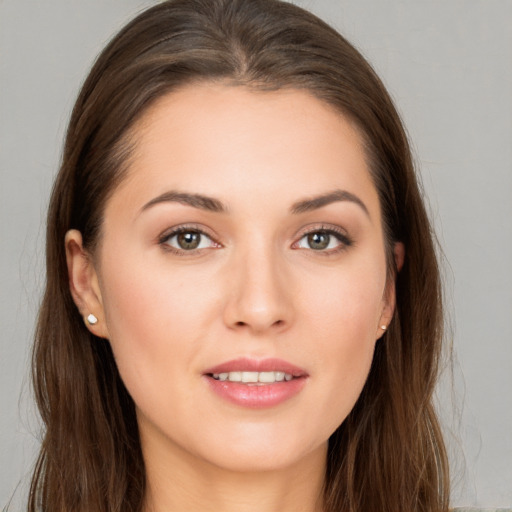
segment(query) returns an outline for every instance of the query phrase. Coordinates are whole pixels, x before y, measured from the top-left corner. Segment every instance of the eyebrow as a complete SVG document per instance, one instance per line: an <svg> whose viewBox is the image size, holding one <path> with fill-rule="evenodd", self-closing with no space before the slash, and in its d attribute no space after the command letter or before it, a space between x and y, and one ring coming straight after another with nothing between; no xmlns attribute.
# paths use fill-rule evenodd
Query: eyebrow
<svg viewBox="0 0 512 512"><path fill-rule="evenodd" d="M142 207L141 212L146 210L157 204L168 202L176 202L203 210L218 213L226 213L229 209L218 199L200 194L172 191L168 191L154 198L148 202ZM295 202L290 209L291 214L300 214L315 210L336 202L349 201L359 206L366 214L369 218L369 212L363 201L356 195L347 191L338 189L321 195Z"/></svg>
<svg viewBox="0 0 512 512"><path fill-rule="evenodd" d="M176 202L196 208L212 212L223 213L227 211L226 207L222 202L217 199L199 194L173 191L168 191L158 196L151 200L142 207L141 211L144 211L157 204L167 202Z"/></svg>
<svg viewBox="0 0 512 512"><path fill-rule="evenodd" d="M368 217L370 217L368 209L363 201L357 196L347 191L338 189L309 199L299 201L293 204L290 210L293 214L298 214L307 212L321 208L335 202L348 201L356 204L365 212Z"/></svg>

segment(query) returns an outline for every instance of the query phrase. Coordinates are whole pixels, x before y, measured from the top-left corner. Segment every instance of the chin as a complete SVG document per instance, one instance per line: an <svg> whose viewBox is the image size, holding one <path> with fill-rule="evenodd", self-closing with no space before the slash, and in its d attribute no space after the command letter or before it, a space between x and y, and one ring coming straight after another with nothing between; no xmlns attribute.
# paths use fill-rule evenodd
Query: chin
<svg viewBox="0 0 512 512"><path fill-rule="evenodd" d="M228 439L217 440L210 450L204 450L208 446L202 445L202 458L215 466L231 472L248 473L280 471L291 467L310 457L317 457L324 463L327 450L328 439L314 440L309 440L301 438L294 439L287 435L277 435L273 433L262 436L252 436L248 439L243 439L238 436L227 436Z"/></svg>

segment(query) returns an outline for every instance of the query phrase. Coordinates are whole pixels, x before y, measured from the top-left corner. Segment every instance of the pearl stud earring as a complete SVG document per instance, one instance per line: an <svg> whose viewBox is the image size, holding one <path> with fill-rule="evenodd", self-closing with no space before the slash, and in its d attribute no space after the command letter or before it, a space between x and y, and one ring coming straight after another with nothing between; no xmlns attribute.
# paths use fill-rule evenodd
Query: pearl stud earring
<svg viewBox="0 0 512 512"><path fill-rule="evenodd" d="M387 328L387 326L385 325L381 325L380 327L384 332Z"/></svg>
<svg viewBox="0 0 512 512"><path fill-rule="evenodd" d="M98 321L97 317L91 313L86 318L86 322L90 325L95 325Z"/></svg>

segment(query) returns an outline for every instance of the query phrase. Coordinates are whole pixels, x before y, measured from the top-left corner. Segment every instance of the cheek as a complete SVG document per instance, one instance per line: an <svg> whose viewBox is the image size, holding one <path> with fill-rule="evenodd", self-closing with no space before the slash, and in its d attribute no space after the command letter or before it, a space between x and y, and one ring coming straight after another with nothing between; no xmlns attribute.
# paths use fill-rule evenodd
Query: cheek
<svg viewBox="0 0 512 512"><path fill-rule="evenodd" d="M197 288L185 280L163 274L156 265L134 266L125 262L119 262L111 271L104 285L107 292L104 304L112 349L120 375L137 408L138 414L150 419L159 428L186 436L187 423L172 411L187 411L186 404L197 402L197 389L190 384L190 374L186 371L197 366L197 355L200 350L198 322L204 322L209 313L197 302ZM134 268L139 268L135 276L130 270Z"/></svg>
<svg viewBox="0 0 512 512"><path fill-rule="evenodd" d="M167 381L170 374L178 375L182 368L189 366L198 349L199 325L211 319L212 300L210 287L204 285L200 275L196 275L193 281L182 273L172 272L157 262L131 254L127 251L123 253L123 257L112 261L105 259L102 266L102 296L110 342L121 375L134 400L143 392L146 396L158 396L161 392L162 380Z"/></svg>
<svg viewBox="0 0 512 512"><path fill-rule="evenodd" d="M144 253L139 254L126 251L121 258L114 260L105 259L102 269L102 292L109 331L112 339L116 340L132 332L134 336L128 336L148 345L162 337L171 338L170 334L192 327L206 312L205 305L212 302L212 291L206 275L202 276L200 271L190 272L178 272L165 263L165 258L143 257Z"/></svg>
<svg viewBox="0 0 512 512"><path fill-rule="evenodd" d="M331 380L331 388L336 395L343 388L345 396L351 395L354 402L366 379L372 359L376 340L376 320L378 309L377 300L369 307L370 297L358 296L353 293L347 301L345 296L339 300L332 300L322 312L318 312L318 316L329 314L328 318L316 329L318 341L311 356L321 360L319 367L324 368Z"/></svg>
<svg viewBox="0 0 512 512"><path fill-rule="evenodd" d="M354 267L347 272L333 273L330 280L323 280L325 288L309 295L302 308L307 314L303 321L309 323L308 331L315 342L309 348L308 358L314 362L318 377L322 382L325 391L323 417L331 432L338 427L349 413L360 395L370 369L377 337L377 328L382 308L382 296L385 284L385 270L368 266Z"/></svg>
<svg viewBox="0 0 512 512"><path fill-rule="evenodd" d="M315 327L322 338L345 340L349 343L353 342L356 348L367 341L375 341L376 331L383 307L383 296L385 288L385 265L376 265L372 260L370 264L345 265L338 270L330 272L328 276L320 280L317 276L313 276L310 283L305 285L308 291L301 294L304 298L301 307Z"/></svg>

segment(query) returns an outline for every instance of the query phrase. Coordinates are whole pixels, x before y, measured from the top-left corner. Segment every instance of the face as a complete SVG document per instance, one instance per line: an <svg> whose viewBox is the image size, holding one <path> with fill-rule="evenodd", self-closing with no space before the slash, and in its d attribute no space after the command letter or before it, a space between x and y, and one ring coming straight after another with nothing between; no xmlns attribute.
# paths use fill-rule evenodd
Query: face
<svg viewBox="0 0 512 512"><path fill-rule="evenodd" d="M81 308L95 314L100 321L89 329L110 341L123 380L136 405L144 451L171 454L234 470L259 470L291 466L314 454L325 454L327 440L352 409L367 378L376 341L393 313L393 284L387 281L384 239L378 197L371 179L358 133L348 121L308 93L298 91L256 92L240 87L206 84L190 86L158 100L135 129L136 148L127 176L106 204L101 244L87 273L91 292L82 294ZM73 276L73 248L81 243L68 235L68 255Z"/></svg>

